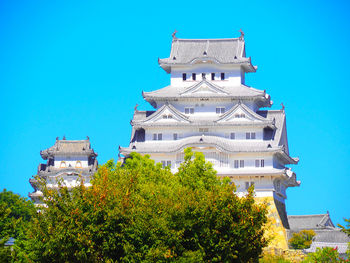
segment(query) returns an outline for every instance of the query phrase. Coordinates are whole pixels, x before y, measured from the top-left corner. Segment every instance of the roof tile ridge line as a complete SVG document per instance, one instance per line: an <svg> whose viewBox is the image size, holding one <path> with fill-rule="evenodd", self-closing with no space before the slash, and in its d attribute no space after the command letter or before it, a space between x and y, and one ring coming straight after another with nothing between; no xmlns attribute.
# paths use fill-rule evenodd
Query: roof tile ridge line
<svg viewBox="0 0 350 263"><path fill-rule="evenodd" d="M237 104L233 106L230 110L226 112L220 117L216 120L213 122L217 122L221 120L229 115L239 107L240 103L237 103Z"/></svg>
<svg viewBox="0 0 350 263"><path fill-rule="evenodd" d="M241 54L237 54L237 57L242 57L243 59L244 51L245 43L244 39L245 38L241 39L242 44L241 47L240 53ZM238 49L237 52L238 53Z"/></svg>
<svg viewBox="0 0 350 263"><path fill-rule="evenodd" d="M265 93L264 90L260 90L251 86L246 85L242 84L240 85L243 87L248 88L254 91L259 93L263 93L264 94Z"/></svg>
<svg viewBox="0 0 350 263"><path fill-rule="evenodd" d="M183 114L179 111L172 105L169 103L165 103L165 104L152 114L145 119L144 120L132 122L134 123L132 124L136 124L145 122L150 120L158 116L163 112L165 108L169 108L172 111L177 114L184 119L190 122L189 117Z"/></svg>
<svg viewBox="0 0 350 263"><path fill-rule="evenodd" d="M170 55L169 53L169 58L165 58L165 59L169 59L170 61L171 58L175 56L173 49L174 46L178 39L176 38L177 39L173 39L171 46ZM160 60L163 60L161 59L157 60L160 62Z"/></svg>
<svg viewBox="0 0 350 263"><path fill-rule="evenodd" d="M196 39L194 39L180 38L175 39L179 41L184 41L188 42L193 41L197 42L214 41L221 41L234 40L236 41L241 39L239 38L214 38L198 39L200 38Z"/></svg>
<svg viewBox="0 0 350 263"><path fill-rule="evenodd" d="M178 110L170 103L167 104L167 105L169 109L173 110L173 111L181 116L185 119L186 119L190 122L192 122L188 119L190 118Z"/></svg>
<svg viewBox="0 0 350 263"><path fill-rule="evenodd" d="M251 114L257 118L263 121L269 121L268 119L263 117L252 110L246 105L243 103L240 104L242 108L243 108Z"/></svg>
<svg viewBox="0 0 350 263"><path fill-rule="evenodd" d="M204 51L206 55L208 53L209 45L209 40L207 40L206 47L205 46L205 51Z"/></svg>
<svg viewBox="0 0 350 263"><path fill-rule="evenodd" d="M181 95L196 88L202 84L205 83L212 87L213 88L218 90L228 95L230 94L224 90L224 89L217 85L213 83L206 80L207 79L202 79L201 81L190 86L186 88L185 89L183 92L179 93Z"/></svg>
<svg viewBox="0 0 350 263"><path fill-rule="evenodd" d="M308 215L288 215L291 217L303 217L310 216L308 217L313 216L323 216L326 214L310 214Z"/></svg>

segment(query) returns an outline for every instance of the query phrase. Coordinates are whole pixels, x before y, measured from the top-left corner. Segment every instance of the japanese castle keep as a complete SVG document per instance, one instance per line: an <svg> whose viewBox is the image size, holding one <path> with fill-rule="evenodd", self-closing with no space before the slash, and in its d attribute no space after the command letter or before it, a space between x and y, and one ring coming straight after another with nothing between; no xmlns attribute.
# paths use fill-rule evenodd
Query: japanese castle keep
<svg viewBox="0 0 350 263"><path fill-rule="evenodd" d="M86 140L67 140L64 138L60 141L57 137L55 144L49 148L40 152L42 158L47 161L46 164L39 164L37 172L37 176L45 181L48 187L58 187L58 180L62 179L62 184L70 188L78 185L80 178L84 180L84 185L89 186L91 177L97 170L97 155L91 147L89 138ZM31 178L29 181L32 186L35 190L34 192L29 194L29 197L35 202L36 206L42 202L41 198L43 194L40 190L40 185L36 178Z"/></svg>
<svg viewBox="0 0 350 263"><path fill-rule="evenodd" d="M141 111L136 108L131 122L132 132L129 147L119 147L120 154L126 157L132 152L137 152L141 154L149 154L156 162L160 162L165 166L170 166L173 173L177 170L184 157L184 149L191 146L194 151L203 152L207 161L212 162L219 175L228 177L236 184L238 193L244 194L250 185L254 184L257 199L269 200L270 208L270 216L274 218L276 228L274 232L280 234L280 239L275 241L277 246L287 248L286 231L289 228L285 205L287 187L299 186L295 173L285 165L298 164L298 158L290 157L287 137L285 112L283 107L279 110L262 110L261 108L271 107L272 103L270 96L263 90L255 89L245 84L245 73L256 73L257 67L252 64L251 58L246 56L244 34L238 38L226 39L178 39L174 33L169 58L159 59L159 64L161 68L170 74L170 85L154 91L142 92L143 98L154 107L155 111Z"/></svg>

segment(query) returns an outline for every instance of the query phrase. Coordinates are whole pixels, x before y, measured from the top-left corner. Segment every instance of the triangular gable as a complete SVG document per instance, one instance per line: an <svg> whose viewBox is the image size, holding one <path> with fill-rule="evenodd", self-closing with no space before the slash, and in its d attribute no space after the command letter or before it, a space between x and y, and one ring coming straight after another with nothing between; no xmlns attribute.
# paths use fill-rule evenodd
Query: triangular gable
<svg viewBox="0 0 350 263"><path fill-rule="evenodd" d="M202 81L190 87L180 94L180 95L187 96L185 95L200 94L223 94L228 95L229 93L225 91L221 88L216 85L205 80L202 80Z"/></svg>
<svg viewBox="0 0 350 263"><path fill-rule="evenodd" d="M232 108L220 117L216 122L242 122L246 121L247 122L251 121L264 122L268 121L263 117L259 115L252 110L244 104L239 103Z"/></svg>
<svg viewBox="0 0 350 263"><path fill-rule="evenodd" d="M142 123L153 123L155 122L160 123L160 122L164 123L185 122L189 123L188 117L177 110L176 108L169 104L165 104L154 113L144 120L143 119Z"/></svg>

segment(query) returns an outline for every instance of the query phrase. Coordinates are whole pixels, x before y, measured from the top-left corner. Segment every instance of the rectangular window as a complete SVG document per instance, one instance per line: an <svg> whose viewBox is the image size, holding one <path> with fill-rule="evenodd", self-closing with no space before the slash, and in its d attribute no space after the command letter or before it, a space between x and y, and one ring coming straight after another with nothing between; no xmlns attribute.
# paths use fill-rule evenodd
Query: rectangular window
<svg viewBox="0 0 350 263"><path fill-rule="evenodd" d="M264 167L264 160L262 158L261 163L261 167Z"/></svg>
<svg viewBox="0 0 350 263"><path fill-rule="evenodd" d="M161 160L163 161L161 161L163 167L164 169L166 165L166 161Z"/></svg>
<svg viewBox="0 0 350 263"><path fill-rule="evenodd" d="M187 77L186 73L183 73L182 75L183 81L186 81L187 79Z"/></svg>
<svg viewBox="0 0 350 263"><path fill-rule="evenodd" d="M162 133L158 134L158 140L162 140L162 134L160 134Z"/></svg>
<svg viewBox="0 0 350 263"><path fill-rule="evenodd" d="M239 164L240 162L240 168L244 168L244 160L240 160Z"/></svg>
<svg viewBox="0 0 350 263"><path fill-rule="evenodd" d="M256 139L256 134L257 133L253 132L251 134L251 139Z"/></svg>
<svg viewBox="0 0 350 263"><path fill-rule="evenodd" d="M235 139L235 133L231 133L230 135L230 139Z"/></svg>
<svg viewBox="0 0 350 263"><path fill-rule="evenodd" d="M205 80L206 78L206 73L202 73L202 79Z"/></svg>
<svg viewBox="0 0 350 263"><path fill-rule="evenodd" d="M234 168L239 168L239 161L238 160L234 160Z"/></svg>
<svg viewBox="0 0 350 263"><path fill-rule="evenodd" d="M215 80L215 73L211 73L211 80Z"/></svg>
<svg viewBox="0 0 350 263"><path fill-rule="evenodd" d="M176 140L178 139L178 134L176 133L173 134L173 139Z"/></svg>
<svg viewBox="0 0 350 263"><path fill-rule="evenodd" d="M170 167L171 167L171 161L167 161L167 164L166 165Z"/></svg>
<svg viewBox="0 0 350 263"><path fill-rule="evenodd" d="M255 167L260 167L260 160L255 160Z"/></svg>
<svg viewBox="0 0 350 263"><path fill-rule="evenodd" d="M192 80L194 80L195 82L196 78L196 73L192 73Z"/></svg>
<svg viewBox="0 0 350 263"><path fill-rule="evenodd" d="M225 80L225 73L221 73L221 80Z"/></svg>
<svg viewBox="0 0 350 263"><path fill-rule="evenodd" d="M225 113L225 107L216 107L216 112L217 114L221 114Z"/></svg>
<svg viewBox="0 0 350 263"><path fill-rule="evenodd" d="M157 134L153 134L153 140L157 140Z"/></svg>
<svg viewBox="0 0 350 263"><path fill-rule="evenodd" d="M185 114L194 114L194 108L193 107L189 108L190 107L186 108L185 109Z"/></svg>
<svg viewBox="0 0 350 263"><path fill-rule="evenodd" d="M249 132L247 133L246 134L246 139L256 139L256 133L254 132L250 132L252 133Z"/></svg>

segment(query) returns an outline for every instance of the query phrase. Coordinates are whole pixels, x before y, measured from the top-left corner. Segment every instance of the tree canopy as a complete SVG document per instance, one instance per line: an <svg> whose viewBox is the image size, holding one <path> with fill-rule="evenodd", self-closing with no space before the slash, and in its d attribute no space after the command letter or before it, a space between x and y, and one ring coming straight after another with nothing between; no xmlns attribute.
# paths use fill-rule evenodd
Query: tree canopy
<svg viewBox="0 0 350 263"><path fill-rule="evenodd" d="M293 233L292 237L289 240L290 246L295 249L306 249L310 247L311 246L313 237L316 235L315 231L311 230L301 230L301 231L297 233Z"/></svg>
<svg viewBox="0 0 350 263"><path fill-rule="evenodd" d="M10 237L17 238L25 232L28 223L31 219L36 213L34 206L31 202L20 196L4 189L0 194L0 262L6 262L10 261L11 252L9 248L5 247L5 243L9 240Z"/></svg>
<svg viewBox="0 0 350 263"><path fill-rule="evenodd" d="M210 163L206 162L202 153L195 153L186 148L184 161L176 174L172 174L169 168L162 168L161 164L156 164L147 156L132 153L123 165L109 161L98 169L91 186L87 189L83 184L71 190L62 186L58 189L43 189L45 207L36 216L28 227L26 237L16 244L17 260L25 262L171 262L256 262L263 249L267 244L263 227L267 220L266 214L267 210L266 205L254 203L252 187L246 196L238 197L234 192L236 187L227 180L218 179L215 171Z"/></svg>

